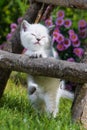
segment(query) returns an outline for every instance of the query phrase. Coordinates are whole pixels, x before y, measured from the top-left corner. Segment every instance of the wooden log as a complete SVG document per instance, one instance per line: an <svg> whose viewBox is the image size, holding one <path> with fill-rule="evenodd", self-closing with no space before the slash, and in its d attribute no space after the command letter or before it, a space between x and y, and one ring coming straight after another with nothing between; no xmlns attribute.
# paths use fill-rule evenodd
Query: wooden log
<svg viewBox="0 0 87 130"><path fill-rule="evenodd" d="M87 130L87 83L83 84L78 84L76 88L75 94L75 98L72 105L71 112L72 116L72 120L75 122L79 122L83 124L84 128L86 128Z"/></svg>
<svg viewBox="0 0 87 130"><path fill-rule="evenodd" d="M53 58L35 58L33 59L28 57L28 56L21 54L23 55L17 54L15 54L3 51L0 51L0 67L4 69L4 68L6 69L18 71L32 74L33 75L47 76L50 77L59 78L75 82L82 83L87 82L87 64L81 63L70 62L59 60L57 60Z"/></svg>
<svg viewBox="0 0 87 130"><path fill-rule="evenodd" d="M20 40L20 34L19 33L20 29L20 25L19 25L14 34L12 37L12 38L9 43L5 49L6 50L8 50L8 45L10 49L9 51L15 53L21 53L21 52L23 48L21 45ZM25 15L23 19L26 19L28 22L33 23L35 20L38 12L41 7L42 4L38 3L34 3L31 5L30 6ZM9 78L9 76L11 72L11 71L8 70L10 69L4 69L0 68L0 97L2 97L2 95L6 86L6 84Z"/></svg>
<svg viewBox="0 0 87 130"><path fill-rule="evenodd" d="M66 7L73 7L83 9L87 9L87 0L35 0L35 1L43 3L41 2L46 3L48 3L49 4L61 6Z"/></svg>
<svg viewBox="0 0 87 130"><path fill-rule="evenodd" d="M84 84L77 84L75 92L75 96L72 106L71 110L72 120L75 122L79 122L83 124L84 128L86 128L87 130L87 83L82 83ZM86 51L83 59L82 60L83 63L87 63L87 44L86 46L86 50L84 51Z"/></svg>

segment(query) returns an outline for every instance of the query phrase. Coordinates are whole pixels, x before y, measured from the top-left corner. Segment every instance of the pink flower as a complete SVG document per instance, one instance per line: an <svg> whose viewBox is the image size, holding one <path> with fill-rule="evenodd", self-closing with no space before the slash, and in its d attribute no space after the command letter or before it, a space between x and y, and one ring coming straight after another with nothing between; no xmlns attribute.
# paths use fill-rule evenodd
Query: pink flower
<svg viewBox="0 0 87 130"><path fill-rule="evenodd" d="M53 20L49 18L45 20L45 25L48 26L52 26L53 25L52 21Z"/></svg>
<svg viewBox="0 0 87 130"><path fill-rule="evenodd" d="M79 47L81 43L80 44L80 40L76 40L78 41L72 42L72 46L75 47Z"/></svg>
<svg viewBox="0 0 87 130"><path fill-rule="evenodd" d="M23 18L21 17L20 16L17 20L18 24L20 24L22 22Z"/></svg>
<svg viewBox="0 0 87 130"><path fill-rule="evenodd" d="M14 28L16 29L17 28L17 24L16 23L12 23L10 26L11 29Z"/></svg>
<svg viewBox="0 0 87 130"><path fill-rule="evenodd" d="M71 46L71 42L70 39L66 38L65 39L63 43L66 50L68 48Z"/></svg>
<svg viewBox="0 0 87 130"><path fill-rule="evenodd" d="M75 59L71 57L66 60L70 62L75 62Z"/></svg>
<svg viewBox="0 0 87 130"><path fill-rule="evenodd" d="M72 24L71 20L70 19L66 19L64 22L64 26L67 28L70 28Z"/></svg>
<svg viewBox="0 0 87 130"><path fill-rule="evenodd" d="M78 23L78 27L79 29L83 29L86 28L87 24L85 20L80 20Z"/></svg>
<svg viewBox="0 0 87 130"><path fill-rule="evenodd" d="M10 34L9 32L6 37L7 40L10 40L12 36L11 32Z"/></svg>
<svg viewBox="0 0 87 130"><path fill-rule="evenodd" d="M61 18L57 18L56 21L56 25L58 26L62 26L64 24L64 20Z"/></svg>
<svg viewBox="0 0 87 130"><path fill-rule="evenodd" d="M60 12L59 10L57 14L58 18L64 18L65 15L63 10L60 10Z"/></svg>
<svg viewBox="0 0 87 130"><path fill-rule="evenodd" d="M74 33L70 35L70 39L72 42L76 42L78 39L78 38L77 34Z"/></svg>
<svg viewBox="0 0 87 130"><path fill-rule="evenodd" d="M85 51L81 48L74 48L73 53L80 58L83 56L84 52Z"/></svg>
<svg viewBox="0 0 87 130"><path fill-rule="evenodd" d="M58 36L58 32L56 31L54 31L53 34L53 41L57 41Z"/></svg>
<svg viewBox="0 0 87 130"><path fill-rule="evenodd" d="M71 35L75 33L73 29L70 29L68 32L69 35Z"/></svg>
<svg viewBox="0 0 87 130"><path fill-rule="evenodd" d="M54 30L54 32L60 33L60 31L58 27L57 26Z"/></svg>
<svg viewBox="0 0 87 130"><path fill-rule="evenodd" d="M5 41L4 44L3 42L0 46L0 50L3 50L6 45Z"/></svg>
<svg viewBox="0 0 87 130"><path fill-rule="evenodd" d="M58 33L57 42L59 43L64 42L64 36L60 33Z"/></svg>
<svg viewBox="0 0 87 130"><path fill-rule="evenodd" d="M57 43L57 50L60 51L64 51L65 49L63 43L59 43L58 45Z"/></svg>
<svg viewBox="0 0 87 130"><path fill-rule="evenodd" d="M15 32L15 30L17 29L13 28L11 29L11 33Z"/></svg>
<svg viewBox="0 0 87 130"><path fill-rule="evenodd" d="M81 29L83 30L79 30L79 36L84 39L85 38L87 37L87 29Z"/></svg>

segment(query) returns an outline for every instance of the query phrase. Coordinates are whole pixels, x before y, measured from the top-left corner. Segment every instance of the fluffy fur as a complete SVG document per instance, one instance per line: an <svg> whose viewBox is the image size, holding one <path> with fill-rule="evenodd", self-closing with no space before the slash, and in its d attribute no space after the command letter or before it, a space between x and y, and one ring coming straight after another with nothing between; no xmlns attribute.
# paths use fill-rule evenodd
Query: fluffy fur
<svg viewBox="0 0 87 130"><path fill-rule="evenodd" d="M60 82L60 80L55 78L40 76L33 76L29 75L28 78L28 91L29 99L34 108L39 111L42 112L52 113L55 118L58 111L58 106L60 98L61 97L63 96L64 97L73 99L73 96L75 96L64 89L65 87L64 81ZM21 30L20 32L21 44L24 45L22 46L28 50L24 53L30 57L38 58L41 57L43 58L50 57L58 58L58 56L56 52L54 50L51 43L51 38L49 34L49 29L44 26L40 24L30 24L25 20L24 20L21 25Z"/></svg>

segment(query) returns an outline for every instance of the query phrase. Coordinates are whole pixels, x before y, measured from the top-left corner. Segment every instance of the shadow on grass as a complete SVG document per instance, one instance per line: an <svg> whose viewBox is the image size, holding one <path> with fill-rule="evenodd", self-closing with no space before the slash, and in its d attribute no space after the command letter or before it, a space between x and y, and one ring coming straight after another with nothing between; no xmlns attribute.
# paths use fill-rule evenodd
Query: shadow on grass
<svg viewBox="0 0 87 130"><path fill-rule="evenodd" d="M31 106L28 100L29 99L24 99L24 97L20 96L22 97L14 96L13 97L9 95L8 97L8 94L4 94L2 98L0 100L0 108L11 109L13 112L15 110L19 112L22 112L27 111L25 112L30 113L32 110Z"/></svg>

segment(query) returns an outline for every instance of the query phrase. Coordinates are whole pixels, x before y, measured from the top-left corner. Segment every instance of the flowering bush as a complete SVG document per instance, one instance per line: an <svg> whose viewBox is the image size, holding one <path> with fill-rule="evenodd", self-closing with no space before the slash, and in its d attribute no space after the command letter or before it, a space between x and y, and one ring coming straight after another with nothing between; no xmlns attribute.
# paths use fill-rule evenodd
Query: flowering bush
<svg viewBox="0 0 87 130"><path fill-rule="evenodd" d="M22 17L20 17L17 19L17 23L14 23L10 24L10 32L7 34L6 39L8 42L10 40L18 25L19 24L21 23L22 19ZM3 42L0 46L0 50L3 50L7 43L5 42Z"/></svg>
<svg viewBox="0 0 87 130"><path fill-rule="evenodd" d="M77 30L72 27L72 21L69 19L65 19L65 12L63 10L59 10L57 14L57 16L55 20L50 16L49 18L45 20L44 24L47 26L53 26L51 25L55 24L55 27L52 34L52 39L54 48L56 49L60 58L60 59L65 60L72 62L79 62L84 54L84 44L87 37L87 23L86 21L82 19L83 20L79 20L77 27ZM66 81L66 86L65 88L70 91L74 91L76 86L76 84L69 81Z"/></svg>
<svg viewBox="0 0 87 130"><path fill-rule="evenodd" d="M6 40L10 40L12 36L18 25L19 24L21 23L22 19L22 17L20 17L17 19L17 23L12 23L10 26L10 33L7 34L6 39Z"/></svg>
<svg viewBox="0 0 87 130"><path fill-rule="evenodd" d="M53 26L51 25L55 24L55 28L52 34L53 45L57 51L59 55L60 58L64 60L73 61L79 62L82 57L84 53L84 44L85 40L87 37L87 22L84 20L80 20L78 23L78 28L76 32L72 27L72 21L69 19L65 19L65 12L63 10L59 10L57 14L57 16L55 20L52 19L52 17L49 17L49 18L45 20L44 24L47 26Z"/></svg>

